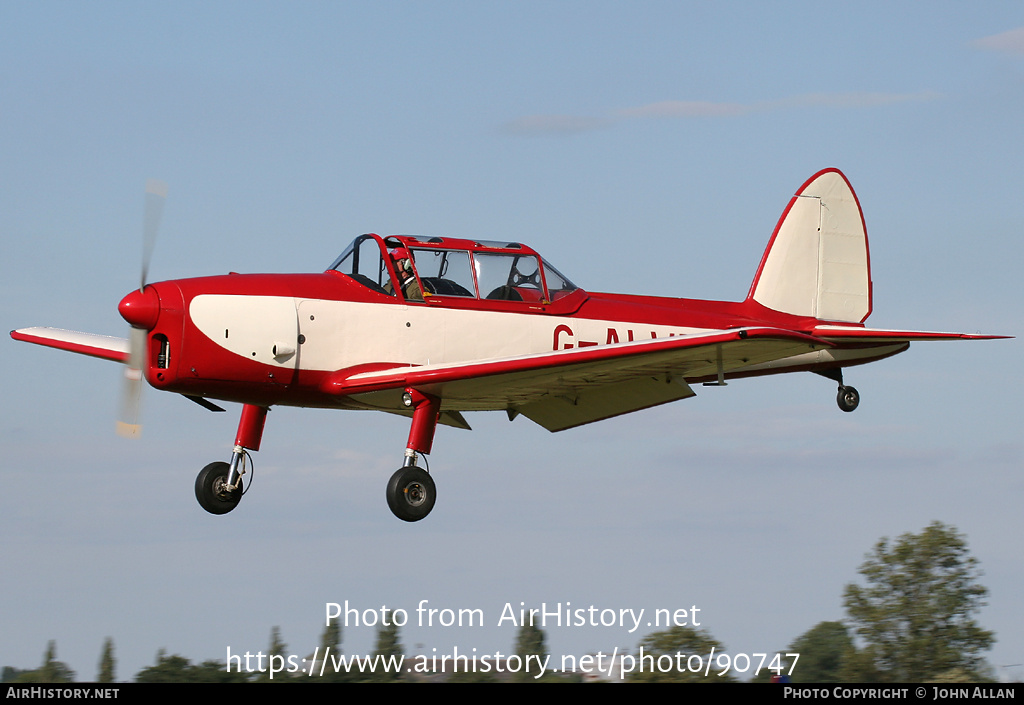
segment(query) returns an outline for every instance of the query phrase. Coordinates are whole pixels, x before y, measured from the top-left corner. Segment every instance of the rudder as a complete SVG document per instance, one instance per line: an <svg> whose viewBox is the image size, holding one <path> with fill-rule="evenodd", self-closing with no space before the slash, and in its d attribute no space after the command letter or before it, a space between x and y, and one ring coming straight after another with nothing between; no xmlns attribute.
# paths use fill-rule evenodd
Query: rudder
<svg viewBox="0 0 1024 705"><path fill-rule="evenodd" d="M747 298L776 311L828 321L860 323L871 314L872 304L869 256L866 228L859 202L848 180L838 169L830 168L817 173L804 183L783 212L763 256Z"/></svg>

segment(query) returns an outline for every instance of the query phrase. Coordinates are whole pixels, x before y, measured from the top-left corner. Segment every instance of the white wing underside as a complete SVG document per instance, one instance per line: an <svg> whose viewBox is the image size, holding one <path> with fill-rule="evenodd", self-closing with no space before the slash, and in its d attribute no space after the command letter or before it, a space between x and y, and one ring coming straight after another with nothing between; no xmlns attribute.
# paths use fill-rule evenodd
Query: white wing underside
<svg viewBox="0 0 1024 705"><path fill-rule="evenodd" d="M507 410L527 417L550 431L558 431L696 395L686 379L722 375L756 364L830 347L827 342L805 335L773 328L748 328L586 348L579 348L506 359L457 364L395 368L346 376L342 370L334 381L334 391L365 407L393 411L404 388L409 387L440 397L443 411Z"/></svg>

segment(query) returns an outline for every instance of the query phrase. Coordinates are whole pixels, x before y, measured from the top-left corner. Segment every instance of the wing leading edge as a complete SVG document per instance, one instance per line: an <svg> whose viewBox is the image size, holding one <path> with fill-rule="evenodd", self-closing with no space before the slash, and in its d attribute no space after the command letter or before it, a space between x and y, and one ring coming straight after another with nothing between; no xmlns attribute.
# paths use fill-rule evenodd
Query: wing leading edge
<svg viewBox="0 0 1024 705"><path fill-rule="evenodd" d="M831 343L819 338L777 328L752 327L592 347L570 349L510 358L454 364L398 367L382 370L340 370L329 376L320 387L323 392L379 408L393 404L396 395L409 386L441 398L443 410L507 410L511 415L522 414L550 431L559 431L695 395L686 379L720 375L751 365L831 347Z"/></svg>

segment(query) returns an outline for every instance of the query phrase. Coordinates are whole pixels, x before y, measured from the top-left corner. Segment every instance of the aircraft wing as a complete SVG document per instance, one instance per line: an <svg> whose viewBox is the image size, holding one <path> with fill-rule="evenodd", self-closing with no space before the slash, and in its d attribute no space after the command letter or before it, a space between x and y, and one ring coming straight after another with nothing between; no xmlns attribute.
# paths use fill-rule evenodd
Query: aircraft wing
<svg viewBox="0 0 1024 705"><path fill-rule="evenodd" d="M129 355L129 341L125 339L48 327L33 327L11 331L10 335L13 339L123 363L127 363Z"/></svg>
<svg viewBox="0 0 1024 705"><path fill-rule="evenodd" d="M971 334L950 332L918 331L887 329L879 329L854 326L828 325L819 325L814 328L813 335L824 339L845 342L882 343L923 341L1005 339L1013 336L1008 336L984 334Z"/></svg>
<svg viewBox="0 0 1024 705"><path fill-rule="evenodd" d="M522 414L551 431L558 431L695 395L686 379L713 376L755 364L831 347L828 341L791 331L766 327L751 327L640 341L555 351L509 358L450 364L397 367L380 370L353 369L336 371L326 379L320 390L332 395L343 396L372 408L394 407L397 396L408 386L442 398L442 410L508 410L511 416Z"/></svg>

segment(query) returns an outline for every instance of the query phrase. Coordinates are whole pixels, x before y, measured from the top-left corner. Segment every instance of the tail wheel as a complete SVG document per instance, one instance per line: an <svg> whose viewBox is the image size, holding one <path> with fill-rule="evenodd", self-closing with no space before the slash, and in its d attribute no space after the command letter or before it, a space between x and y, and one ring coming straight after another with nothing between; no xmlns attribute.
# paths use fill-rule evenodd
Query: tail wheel
<svg viewBox="0 0 1024 705"><path fill-rule="evenodd" d="M428 515L434 506L436 495L436 487L430 475L422 469L416 466L408 466L400 469L393 474L387 486L387 501L389 507L396 517L404 521L411 522L419 521Z"/></svg>

